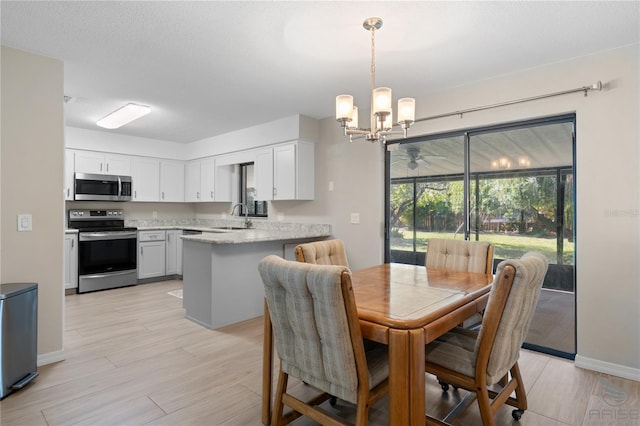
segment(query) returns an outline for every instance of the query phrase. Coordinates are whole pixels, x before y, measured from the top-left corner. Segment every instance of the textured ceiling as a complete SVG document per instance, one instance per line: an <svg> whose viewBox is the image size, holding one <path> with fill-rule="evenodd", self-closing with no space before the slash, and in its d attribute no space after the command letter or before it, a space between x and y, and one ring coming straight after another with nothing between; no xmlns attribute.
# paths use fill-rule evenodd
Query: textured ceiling
<svg viewBox="0 0 640 426"><path fill-rule="evenodd" d="M129 101L152 106L150 115L111 132L186 143L300 113L318 119L333 116L335 94L352 93L363 109L368 108L370 37L361 25L366 17L381 16L385 24L376 36L376 58L377 84L394 88L394 98L405 97L427 98L434 92L537 66L639 42L639 2L313 2L123 1L45 2L1 1L1 44L65 61L65 94L74 99L64 107L67 125L98 130L94 122Z"/></svg>

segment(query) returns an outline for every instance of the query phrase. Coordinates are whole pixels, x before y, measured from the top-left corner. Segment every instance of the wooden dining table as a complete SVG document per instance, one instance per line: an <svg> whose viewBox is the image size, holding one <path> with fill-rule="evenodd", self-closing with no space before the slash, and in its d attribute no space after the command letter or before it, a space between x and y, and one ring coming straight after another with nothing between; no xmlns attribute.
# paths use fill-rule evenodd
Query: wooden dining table
<svg viewBox="0 0 640 426"><path fill-rule="evenodd" d="M352 272L352 283L363 337L387 345L389 349L389 425L425 425L425 344L434 340L476 313L483 311L487 303L493 276L489 274L451 271L443 269L428 269L423 266L389 263ZM271 418L273 350L272 329L265 300L264 340L263 355L262 423L269 426Z"/></svg>

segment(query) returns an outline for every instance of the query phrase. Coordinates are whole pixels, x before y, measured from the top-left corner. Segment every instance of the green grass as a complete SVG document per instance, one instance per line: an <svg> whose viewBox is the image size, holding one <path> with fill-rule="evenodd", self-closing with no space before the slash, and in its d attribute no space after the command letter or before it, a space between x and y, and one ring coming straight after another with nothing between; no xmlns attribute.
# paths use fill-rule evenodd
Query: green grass
<svg viewBox="0 0 640 426"><path fill-rule="evenodd" d="M517 258L528 251L537 251L542 253L548 258L551 263L557 263L556 252L556 239L521 235L517 234L488 233L480 235L479 240L488 241L494 245L494 258ZM425 253L426 249L427 241L432 238L438 238L453 239L454 236L452 232L443 233L418 231L416 234L416 251ZM408 230L400 230L404 238L395 237L391 239L391 250L413 250L413 232ZM574 246L574 242L568 242L565 238L564 243L563 264L573 264ZM463 234L456 234L455 239L462 240Z"/></svg>

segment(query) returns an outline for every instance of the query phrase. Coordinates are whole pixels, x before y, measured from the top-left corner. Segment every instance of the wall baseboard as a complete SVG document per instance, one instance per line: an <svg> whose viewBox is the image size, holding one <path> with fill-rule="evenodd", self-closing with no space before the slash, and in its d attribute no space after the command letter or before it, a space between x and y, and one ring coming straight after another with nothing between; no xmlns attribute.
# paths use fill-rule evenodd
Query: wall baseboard
<svg viewBox="0 0 640 426"><path fill-rule="evenodd" d="M586 357L580 355L576 355L574 365L578 367L603 373L640 382L640 368L635 368L599 360Z"/></svg>
<svg viewBox="0 0 640 426"><path fill-rule="evenodd" d="M61 351L57 351L43 354L39 354L37 357L37 367L50 364L58 362L65 360L65 354L64 350L59 350Z"/></svg>

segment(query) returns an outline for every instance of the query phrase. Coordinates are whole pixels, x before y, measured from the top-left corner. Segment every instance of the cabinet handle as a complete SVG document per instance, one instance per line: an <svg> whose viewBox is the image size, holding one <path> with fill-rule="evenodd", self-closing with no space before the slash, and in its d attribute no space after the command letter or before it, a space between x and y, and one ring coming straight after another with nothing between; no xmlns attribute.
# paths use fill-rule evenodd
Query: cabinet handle
<svg viewBox="0 0 640 426"><path fill-rule="evenodd" d="M214 198L214 194L212 190L210 193L211 197L212 200Z"/></svg>
<svg viewBox="0 0 640 426"><path fill-rule="evenodd" d="M106 167L106 171L109 172L109 165L107 162Z"/></svg>
<svg viewBox="0 0 640 426"><path fill-rule="evenodd" d="M67 197L71 196L70 195L70 188L67 188L66 193L67 191Z"/></svg>
<svg viewBox="0 0 640 426"><path fill-rule="evenodd" d="M134 198L137 199L137 190L134 190Z"/></svg>
<svg viewBox="0 0 640 426"><path fill-rule="evenodd" d="M277 188L274 187L273 190L273 195L276 196L277 194Z"/></svg>
<svg viewBox="0 0 640 426"><path fill-rule="evenodd" d="M200 199L200 192L197 192L197 199Z"/></svg>
<svg viewBox="0 0 640 426"><path fill-rule="evenodd" d="M103 163L100 163L100 170L102 173L103 169Z"/></svg>
<svg viewBox="0 0 640 426"><path fill-rule="evenodd" d="M75 240L73 238L71 241L71 248L73 249L74 248L74 244Z"/></svg>
<svg viewBox="0 0 640 426"><path fill-rule="evenodd" d="M140 247L140 253L142 257L143 254L143 246Z"/></svg>
<svg viewBox="0 0 640 426"><path fill-rule="evenodd" d="M162 194L162 198L164 201L165 197L165 194L163 190L161 194Z"/></svg>

